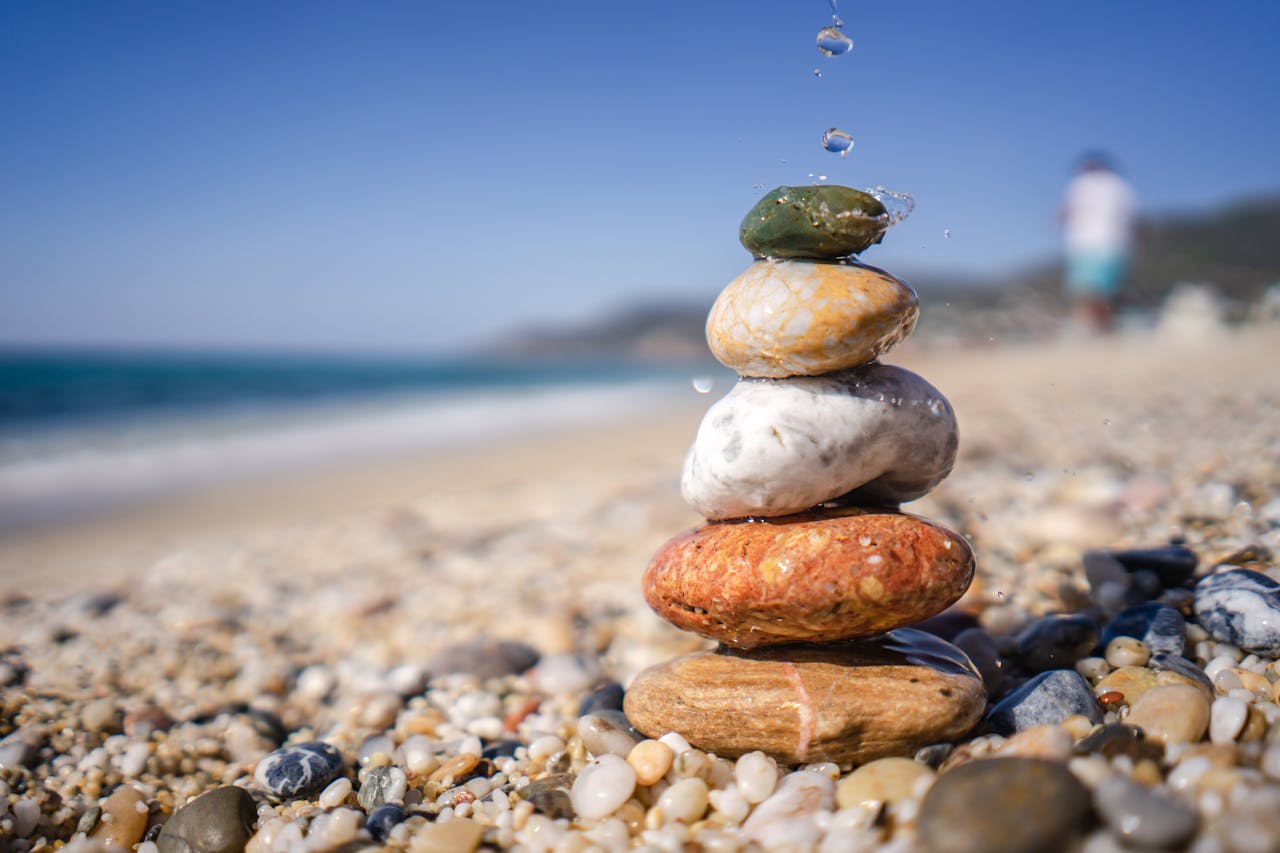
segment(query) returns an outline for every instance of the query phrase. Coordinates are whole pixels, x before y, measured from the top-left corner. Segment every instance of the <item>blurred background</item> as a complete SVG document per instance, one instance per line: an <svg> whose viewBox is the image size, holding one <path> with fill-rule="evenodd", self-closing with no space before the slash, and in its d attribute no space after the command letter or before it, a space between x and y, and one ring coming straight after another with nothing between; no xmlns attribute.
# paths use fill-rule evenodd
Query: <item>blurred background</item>
<svg viewBox="0 0 1280 853"><path fill-rule="evenodd" d="M1082 151L1106 150L1137 195L1140 222L1131 271L1116 303L1119 331L1265 322L1280 315L1280 61L1274 49L1280 6L1267 2L906 3L830 5L822 0L617 3L74 2L51 0L0 6L0 531L226 477L615 417L729 381L707 356L701 326L714 295L750 261L736 239L739 220L774 185L826 182L911 193L916 212L863 257L916 285L924 308L915 347L999 346L1060 337L1068 327L1057 211ZM824 56L814 39L837 11L852 46L844 55ZM830 127L849 133L854 145L843 157L822 147Z"/></svg>

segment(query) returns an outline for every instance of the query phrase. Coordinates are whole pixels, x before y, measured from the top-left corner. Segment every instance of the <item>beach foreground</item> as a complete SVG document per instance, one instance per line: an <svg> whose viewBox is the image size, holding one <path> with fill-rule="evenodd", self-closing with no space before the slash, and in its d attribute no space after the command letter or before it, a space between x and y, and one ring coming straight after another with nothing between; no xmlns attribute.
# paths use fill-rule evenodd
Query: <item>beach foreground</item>
<svg viewBox="0 0 1280 853"><path fill-rule="evenodd" d="M531 849L623 847L735 849L748 843L829 850L906 849L950 820L958 837L999 837L1018 824L1052 824L1054 804L1018 805L1018 791L987 780L952 812L929 806L926 792L957 767L995 755L1043 758L1067 767L1095 800L1077 820L1044 828L1060 846L1078 837L1092 850L1115 850L1121 842L1202 850L1266 850L1280 846L1280 649L1250 651L1215 638L1192 618L1185 632L1187 673L1164 675L1138 651L1069 661L1103 695L1106 724L1125 720L1142 693L1158 686L1188 690L1161 716L1142 710L1148 737L1097 736L1090 719L1075 715L1014 734L976 733L958 744L933 746L913 764L860 773L825 763L776 783L768 760L710 758L672 738L633 760L642 772L669 767L598 818L589 802L616 794L606 773L584 773L591 755L630 750L629 733L609 727L618 692L643 668L704 645L649 613L641 597L640 574L661 543L699 520L678 493L679 467L704 408L726 388L624 423L225 486L108 516L0 538L0 836L13 852L47 849L77 836L135 844L194 796L224 784L246 787L257 801L250 853L370 846L426 851L521 845ZM935 631L953 638L961 630L996 702L1040 669L1029 661L1057 651L1043 614L1078 611L1102 625L1118 606L1115 578L1085 577L1084 550L1184 543L1198 558L1197 576L1226 564L1280 576L1280 330L1262 328L1193 339L1147 336L971 351L896 350L891 361L921 372L953 401L960 422L961 449L954 473L931 495L905 507L964 533L978 555L977 581ZM341 750L341 781L279 805L266 797L253 769L278 745L321 739ZM1150 570L1133 584L1187 616L1195 605L1190 584L1150 585ZM367 819L384 802L403 805L405 820ZM137 790L126 806L102 802L123 784ZM601 718L577 725L583 708L604 709ZM1158 837L1153 822L1182 832Z"/></svg>

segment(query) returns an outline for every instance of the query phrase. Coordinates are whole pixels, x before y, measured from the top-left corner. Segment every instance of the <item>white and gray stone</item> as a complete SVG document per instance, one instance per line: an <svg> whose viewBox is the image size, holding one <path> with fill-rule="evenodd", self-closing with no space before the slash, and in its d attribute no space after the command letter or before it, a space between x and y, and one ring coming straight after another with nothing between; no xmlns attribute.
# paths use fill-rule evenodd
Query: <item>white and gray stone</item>
<svg viewBox="0 0 1280 853"><path fill-rule="evenodd" d="M1280 654L1280 584L1263 574L1245 569L1234 569L1207 576L1196 587L1194 606L1197 621L1216 639L1250 651Z"/></svg>
<svg viewBox="0 0 1280 853"><path fill-rule="evenodd" d="M261 789L272 797L282 800L317 792L339 775L344 767L342 757L334 747L324 742L314 741L297 744L279 749L265 756L258 764L254 773L254 779Z"/></svg>
<svg viewBox="0 0 1280 853"><path fill-rule="evenodd" d="M894 504L922 497L946 477L954 462L958 442L955 413L940 392L916 374L898 367L875 363L822 376L740 380L733 390L706 413L685 464L681 490L689 504L709 519L788 515L836 500L872 504Z"/></svg>
<svg viewBox="0 0 1280 853"><path fill-rule="evenodd" d="M1095 724L1103 722L1103 711L1088 683L1075 670L1051 670L1032 679L1008 695L988 712L986 723L991 730L1006 735L1037 725L1058 724L1068 717L1078 714L1083 715Z"/></svg>

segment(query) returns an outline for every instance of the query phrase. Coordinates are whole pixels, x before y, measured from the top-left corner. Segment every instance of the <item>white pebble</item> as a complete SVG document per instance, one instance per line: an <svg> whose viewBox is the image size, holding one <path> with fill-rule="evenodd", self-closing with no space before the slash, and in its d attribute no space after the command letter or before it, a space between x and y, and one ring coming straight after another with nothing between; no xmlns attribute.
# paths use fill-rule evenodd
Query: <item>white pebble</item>
<svg viewBox="0 0 1280 853"><path fill-rule="evenodd" d="M738 823L745 819L750 810L751 806L739 790L736 784L731 783L722 789L713 790L709 792L709 801L714 810L733 822Z"/></svg>
<svg viewBox="0 0 1280 853"><path fill-rule="evenodd" d="M546 693L576 692L587 689L595 679L595 674L588 669L576 655L569 653L561 653L544 656L533 671L533 677L540 689Z"/></svg>
<svg viewBox="0 0 1280 853"><path fill-rule="evenodd" d="M436 757L430 740L422 735L413 735L402 744L400 751L406 768L413 773L423 775L428 774L438 767L439 763Z"/></svg>
<svg viewBox="0 0 1280 853"><path fill-rule="evenodd" d="M477 718L469 723L466 727L467 732L483 739L496 740L502 737L505 730L503 720L497 717L490 716Z"/></svg>
<svg viewBox="0 0 1280 853"><path fill-rule="evenodd" d="M588 763L575 780L570 793L572 804L580 817L588 819L601 819L611 814L631 797L636 785L635 772L622 757L606 753Z"/></svg>
<svg viewBox="0 0 1280 853"><path fill-rule="evenodd" d="M826 775L805 771L796 771L783 778L772 795L759 805L743 825L743 836L745 840L757 842L766 849L778 849L785 845L802 848L815 844L821 836L821 829L817 817L818 813L830 810L834 799L835 783Z"/></svg>
<svg viewBox="0 0 1280 853"><path fill-rule="evenodd" d="M481 756L483 749L482 743L479 737L472 736L463 739L459 745L458 750L459 754Z"/></svg>
<svg viewBox="0 0 1280 853"><path fill-rule="evenodd" d="M565 742L556 735L546 735L533 741L528 748L528 755L531 761L538 762L543 762L556 753L562 751L565 747Z"/></svg>
<svg viewBox="0 0 1280 853"><path fill-rule="evenodd" d="M665 744L677 755L688 751L693 748L686 739L681 735L675 732L668 732L658 739Z"/></svg>
<svg viewBox="0 0 1280 853"><path fill-rule="evenodd" d="M705 782L697 776L681 780L671 785L658 799L657 805L666 819L688 824L702 817L708 806L708 790Z"/></svg>
<svg viewBox="0 0 1280 853"><path fill-rule="evenodd" d="M1234 689L1242 689L1242 681L1237 673L1232 669L1222 669L1213 676L1212 681L1217 690L1223 693L1227 693Z"/></svg>
<svg viewBox="0 0 1280 853"><path fill-rule="evenodd" d="M318 701L322 699L335 686L335 678L327 667L320 665L306 667L298 676L296 690L302 697Z"/></svg>
<svg viewBox="0 0 1280 853"><path fill-rule="evenodd" d="M1174 791L1193 791L1197 782L1212 766L1207 757L1200 756L1183 760L1168 774L1167 783L1169 788Z"/></svg>
<svg viewBox="0 0 1280 853"><path fill-rule="evenodd" d="M135 853L158 853L158 845L153 841L143 841L138 846Z"/></svg>
<svg viewBox="0 0 1280 853"><path fill-rule="evenodd" d="M15 820L14 825L14 833L16 837L24 837L28 835L35 829L41 813L38 803L28 798L22 798L13 804L13 809Z"/></svg>
<svg viewBox="0 0 1280 853"><path fill-rule="evenodd" d="M627 825L622 821L616 818L610 818L583 833L587 840L603 850L627 850L630 846L630 834Z"/></svg>
<svg viewBox="0 0 1280 853"><path fill-rule="evenodd" d="M335 780L325 787L318 798L318 803L322 808L329 809L340 806L352 789L352 783L348 778L342 777Z"/></svg>
<svg viewBox="0 0 1280 853"><path fill-rule="evenodd" d="M1280 743L1275 743L1268 746L1263 753L1260 762L1260 769L1267 776L1271 778L1280 780Z"/></svg>
<svg viewBox="0 0 1280 853"><path fill-rule="evenodd" d="M1252 691L1242 687L1233 689L1228 692L1227 696L1239 699L1247 704L1254 702L1258 698Z"/></svg>
<svg viewBox="0 0 1280 853"><path fill-rule="evenodd" d="M135 778L142 773L150 756L150 745L145 742L135 742L128 747L120 758L119 766L122 774L127 778Z"/></svg>
<svg viewBox="0 0 1280 853"><path fill-rule="evenodd" d="M1209 728L1210 740L1216 744L1232 743L1242 730L1248 716L1248 705L1237 697L1220 697L1214 701L1211 710L1211 719Z"/></svg>
<svg viewBox="0 0 1280 853"><path fill-rule="evenodd" d="M758 751L740 756L735 767L735 778L739 791L748 803L754 804L762 802L771 795L777 783L778 774L776 761L762 752Z"/></svg>
<svg viewBox="0 0 1280 853"><path fill-rule="evenodd" d="M1218 656L1210 660L1204 667L1204 673L1212 682L1220 671L1233 669L1235 665L1235 660L1226 656Z"/></svg>

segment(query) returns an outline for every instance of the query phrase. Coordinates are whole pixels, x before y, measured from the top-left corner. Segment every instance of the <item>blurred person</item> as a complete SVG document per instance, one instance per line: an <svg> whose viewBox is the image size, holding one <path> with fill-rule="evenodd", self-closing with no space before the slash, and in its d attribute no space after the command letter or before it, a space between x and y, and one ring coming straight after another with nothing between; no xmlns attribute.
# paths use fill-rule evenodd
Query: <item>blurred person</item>
<svg viewBox="0 0 1280 853"><path fill-rule="evenodd" d="M1066 257L1066 288L1074 303L1077 320L1086 328L1096 333L1106 333L1112 329L1115 297L1127 274L1133 242L1137 209L1135 195L1128 182L1117 173L1110 158L1102 152L1090 152L1081 157L1076 173L1067 186L1060 214L1064 234Z"/></svg>

